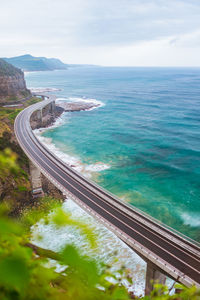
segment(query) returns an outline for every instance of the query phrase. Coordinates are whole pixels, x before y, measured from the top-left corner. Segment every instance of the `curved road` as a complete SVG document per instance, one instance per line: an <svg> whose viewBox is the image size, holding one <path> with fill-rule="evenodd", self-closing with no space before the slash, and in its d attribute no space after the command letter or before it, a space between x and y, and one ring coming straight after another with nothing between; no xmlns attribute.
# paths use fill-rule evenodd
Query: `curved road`
<svg viewBox="0 0 200 300"><path fill-rule="evenodd" d="M66 194L70 195L76 202L92 215L94 216L112 231L143 258L147 261L151 262L170 277L188 286L194 283L200 287L200 244L178 233L174 230L160 223L154 219L138 210L123 203L118 198L91 181L85 178L64 163L37 140L30 126L30 119L31 115L34 111L39 110L56 99L56 96L48 96L49 99L33 105L22 111L17 117L15 121L15 133L20 145L29 158L53 184Z"/></svg>

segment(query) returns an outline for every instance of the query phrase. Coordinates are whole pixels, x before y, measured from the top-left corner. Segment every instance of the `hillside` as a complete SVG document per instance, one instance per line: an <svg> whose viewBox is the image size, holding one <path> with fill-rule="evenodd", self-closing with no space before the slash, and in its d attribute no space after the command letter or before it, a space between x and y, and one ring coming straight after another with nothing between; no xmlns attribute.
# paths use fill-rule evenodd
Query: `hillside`
<svg viewBox="0 0 200 300"><path fill-rule="evenodd" d="M24 98L29 96L30 95L30 91L26 88L26 85L23 72L19 69L13 66L2 59L0 59L0 102L8 101L12 101Z"/></svg>
<svg viewBox="0 0 200 300"><path fill-rule="evenodd" d="M28 54L26 55L16 57L8 58L3 58L4 60L18 68L22 69L24 71L43 71L54 70L67 69L67 65L62 62L58 59L52 58L39 57L35 57L31 55Z"/></svg>

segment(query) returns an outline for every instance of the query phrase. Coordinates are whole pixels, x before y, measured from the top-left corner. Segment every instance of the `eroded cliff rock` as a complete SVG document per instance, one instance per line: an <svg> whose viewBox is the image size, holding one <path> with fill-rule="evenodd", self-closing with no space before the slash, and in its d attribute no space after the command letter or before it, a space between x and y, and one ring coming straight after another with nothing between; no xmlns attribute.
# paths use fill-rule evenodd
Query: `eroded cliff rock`
<svg viewBox="0 0 200 300"><path fill-rule="evenodd" d="M55 121L64 111L64 109L58 106L55 106L53 113L51 105L46 105L42 110L38 110L32 113L30 120L31 127L34 131L34 129L44 128L52 125Z"/></svg>

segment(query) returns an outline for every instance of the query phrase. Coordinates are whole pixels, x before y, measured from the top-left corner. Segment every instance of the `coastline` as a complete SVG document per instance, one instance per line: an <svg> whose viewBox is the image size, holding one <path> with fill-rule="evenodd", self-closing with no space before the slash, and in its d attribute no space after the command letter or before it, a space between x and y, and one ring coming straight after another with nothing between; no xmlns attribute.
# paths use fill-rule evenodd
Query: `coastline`
<svg viewBox="0 0 200 300"><path fill-rule="evenodd" d="M128 290L134 292L135 295L143 295L146 269L146 263L126 245L111 232L109 230L99 223L76 204L68 197L63 205L64 209L74 217L80 219L87 224L92 226L98 241L98 248L90 255L98 256L99 259L107 264L111 265L114 272L121 266L124 266L124 275L127 274L133 279L133 284L128 283L126 280L122 280L124 285L126 286ZM88 247L83 237L75 229L68 226L61 230L58 230L51 225L38 224L35 232L35 236L39 235L43 235L44 237L42 241L33 240L39 246L55 251L63 247L63 240L66 242L75 244L76 248L81 248L83 252L89 253L91 251ZM35 130L35 133L42 143L61 159L86 177L87 175L84 171L88 166L87 164L85 169L80 169L81 161L76 157L64 152L53 144L51 138L42 137L43 132L54 128L60 126L66 122L66 119L61 116L56 119L54 123L47 127ZM170 287L172 284L172 280L168 279L166 284ZM68 111L67 113L62 115L68 119ZM74 159L74 165L70 164L72 159ZM98 174L101 170L94 170ZM117 277L119 274L115 273ZM92 178L95 182L93 175Z"/></svg>
<svg viewBox="0 0 200 300"><path fill-rule="evenodd" d="M65 228L57 230L54 226L50 225L38 224L36 228L33 229L33 242L39 246L47 248L51 250L59 250L66 242L75 244L77 247L82 249L84 253L88 253L95 258L96 256L106 263L112 265L113 272L121 266L125 266L126 271L125 272L127 276L127 272L133 280L133 284L131 285L125 280L123 280L123 284L127 287L129 291L133 291L138 296L143 294L144 288L146 263L124 243L114 235L114 234L101 224L96 221L93 217L89 215L81 208L69 198L66 198L63 204L64 209L74 217L79 219L92 227L96 236L97 236L98 248L93 251L89 248L87 243L77 230L68 225ZM63 111L60 115L55 118L54 122L42 128L35 129L34 132L38 139L55 154L71 167L85 176L94 179L98 177L98 173L111 167L101 162L91 165L83 164L78 156L65 153L54 145L50 139L42 136L43 133L56 127L61 126L65 122L68 115L68 112ZM42 240L38 241L37 238L38 235L43 236ZM92 109L97 109L100 105L92 107ZM77 112L78 105L75 111ZM90 108L85 110L91 110Z"/></svg>
<svg viewBox="0 0 200 300"><path fill-rule="evenodd" d="M51 139L41 136L45 131L50 130L61 125L66 122L67 113L71 112L70 113L82 111L90 111L96 109L105 105L101 102L94 99L85 99L75 98L71 98L67 100L63 98L57 98L56 103L56 112L53 118L51 113L47 113L44 118L43 123L43 127L39 127L37 121L34 121L34 115L31 121L31 126L34 132L38 139L48 147L52 152L57 154L62 160L77 171L81 173L86 177L90 178L98 176L98 173L105 170L111 168L108 164L101 162L96 162L98 163L88 165L83 163L80 158L75 155L71 153L70 154L66 153L59 149L52 143Z"/></svg>

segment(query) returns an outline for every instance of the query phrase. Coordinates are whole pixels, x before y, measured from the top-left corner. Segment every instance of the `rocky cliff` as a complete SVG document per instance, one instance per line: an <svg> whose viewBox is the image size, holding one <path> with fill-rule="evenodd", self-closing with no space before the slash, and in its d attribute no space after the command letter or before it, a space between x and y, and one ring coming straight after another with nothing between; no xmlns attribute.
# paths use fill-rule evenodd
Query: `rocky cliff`
<svg viewBox="0 0 200 300"><path fill-rule="evenodd" d="M0 60L0 101L4 100L8 100L13 101L19 99L21 99L30 95L30 91L26 88L26 84L24 79L24 75L22 71L16 68L10 64L1 59Z"/></svg>

